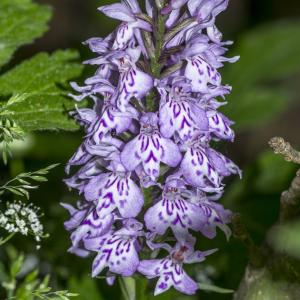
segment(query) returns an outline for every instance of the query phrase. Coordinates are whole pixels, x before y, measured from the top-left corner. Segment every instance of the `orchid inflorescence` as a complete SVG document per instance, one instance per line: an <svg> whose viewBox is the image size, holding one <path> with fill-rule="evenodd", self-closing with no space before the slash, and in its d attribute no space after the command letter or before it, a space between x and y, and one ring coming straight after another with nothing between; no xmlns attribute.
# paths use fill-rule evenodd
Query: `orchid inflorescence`
<svg viewBox="0 0 300 300"><path fill-rule="evenodd" d="M91 38L84 43L98 56L84 63L98 66L95 75L85 80L84 86L71 83L77 94L72 96L77 102L89 97L93 100L94 108L79 108L73 114L76 120L85 128L86 134L82 144L67 164L66 170L68 174L71 166L77 166L77 172L66 180L67 185L78 190L84 197L84 201L79 201L76 208L68 204L63 204L72 216L64 225L71 233L72 246L69 251L83 257L96 252L92 268L92 276L98 276L104 268L108 268L106 277L109 284L113 284L116 275L131 276L137 272L150 279L158 277L154 295L162 293L172 287L186 294L194 294L198 288L197 283L183 270L183 265L200 262L216 250L199 251L194 249L196 242L195 234L199 233L210 239L215 238L217 226L229 237L231 213L218 202L223 192L223 178L232 174L241 174L239 168L230 160L209 146L211 141L227 140L233 141L234 133L230 127L233 123L216 109L227 103L217 101L217 97L224 99L231 90L230 86L222 84L219 70L225 62L235 62L239 57L227 58L223 56L232 42L223 42L221 34L215 25L215 17L227 8L228 0L172 0L168 2L145 0L143 11L136 0L121 0L121 3L106 5L99 8L102 13L121 22L117 29L105 38Z"/></svg>

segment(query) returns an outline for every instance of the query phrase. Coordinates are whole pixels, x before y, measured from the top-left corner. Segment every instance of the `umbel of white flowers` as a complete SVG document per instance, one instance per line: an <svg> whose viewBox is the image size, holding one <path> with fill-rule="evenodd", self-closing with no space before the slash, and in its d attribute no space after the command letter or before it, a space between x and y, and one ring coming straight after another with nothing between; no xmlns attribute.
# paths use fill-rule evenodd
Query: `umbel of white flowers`
<svg viewBox="0 0 300 300"><path fill-rule="evenodd" d="M16 201L12 203L8 203L7 208L4 212L0 212L0 226L6 230L10 233L20 233L23 235L33 235L36 241L39 242L44 235L44 230L43 226L40 221L38 213L39 209L30 204L27 205L20 201L16 203Z"/></svg>

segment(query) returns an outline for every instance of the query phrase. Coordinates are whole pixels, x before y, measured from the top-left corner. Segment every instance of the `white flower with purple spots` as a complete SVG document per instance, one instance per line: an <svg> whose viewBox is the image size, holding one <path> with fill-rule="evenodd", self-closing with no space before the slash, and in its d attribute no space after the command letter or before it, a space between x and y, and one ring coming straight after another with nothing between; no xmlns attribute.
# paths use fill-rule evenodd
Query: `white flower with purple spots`
<svg viewBox="0 0 300 300"><path fill-rule="evenodd" d="M141 164L146 174L149 175L152 180L154 180L159 176L160 170L160 163L162 162L171 167L176 167L180 162L182 157L179 148L172 140L164 138L161 135L158 128L158 118L156 114L152 113L144 114L140 120L141 126L140 134L128 143L125 146L121 154L121 159L122 163L128 171L133 171Z"/></svg>
<svg viewBox="0 0 300 300"><path fill-rule="evenodd" d="M103 269L107 267L111 273L118 274L124 276L130 276L134 274L139 264L138 252L140 247L138 243L137 238L142 235L142 224L133 219L128 219L123 221L123 228L119 230L109 232L100 237L86 239L84 241L86 249L97 252L97 255L94 260L92 267L92 277L94 277L101 273Z"/></svg>
<svg viewBox="0 0 300 300"><path fill-rule="evenodd" d="M166 258L160 259L142 260L138 267L138 271L144 275L149 279L159 277L155 288L154 295L158 295L166 291L172 287L181 292L185 294L190 295L195 294L199 287L195 281L184 271L183 266L184 263L189 264L194 263L198 263L204 261L206 256L212 254L217 250L211 250L203 252L199 251L193 251L193 246L188 243L177 243L173 249L170 247L168 248L169 254Z"/></svg>
<svg viewBox="0 0 300 300"><path fill-rule="evenodd" d="M198 206L182 196L181 192L185 189L185 185L179 180L169 180L166 185L163 192L162 197L159 201L147 210L144 217L146 227L151 231L161 235L165 233L168 228L171 228L175 236L179 240L184 240L189 233L189 229L196 231L200 231L203 226L207 223L207 216L200 206Z"/></svg>
<svg viewBox="0 0 300 300"><path fill-rule="evenodd" d="M233 130L229 127L234 124L234 123L221 113L214 110L210 110L206 112L209 124L209 129L213 136L219 139L221 139L233 141L235 136Z"/></svg>
<svg viewBox="0 0 300 300"><path fill-rule="evenodd" d="M216 236L216 229L219 228L225 233L227 239L229 239L231 235L231 230L227 224L231 222L232 214L230 210L224 208L223 205L217 202L222 195L222 193L218 193L212 196L208 196L200 190L195 191L187 191L185 194L185 198L188 199L192 203L200 208L205 216L206 222L201 226L200 231L204 236L211 239Z"/></svg>
<svg viewBox="0 0 300 300"><path fill-rule="evenodd" d="M85 199L95 203L96 209L99 216L103 218L116 210L122 217L127 218L136 217L141 210L144 202L143 195L140 189L132 179L131 180L130 174L121 169L122 170L113 170L109 172L101 174L90 179L88 183L85 186L84 191Z"/></svg>
<svg viewBox="0 0 300 300"><path fill-rule="evenodd" d="M212 188L218 188L221 184L221 178L219 174L210 160L207 154L207 148L197 141L196 141L189 145L180 165L180 169L187 183L193 186L203 189L207 187Z"/></svg>
<svg viewBox="0 0 300 300"><path fill-rule="evenodd" d="M213 89L221 85L221 76L217 70L206 61L199 55L190 58L186 58L187 62L185 70L185 77L191 81L192 90L193 92L208 93Z"/></svg>
<svg viewBox="0 0 300 300"><path fill-rule="evenodd" d="M152 31L151 25L147 22L139 18L138 16L141 12L138 2L134 0L129 0L101 7L97 9L109 17L123 21L118 27L115 34L114 41L112 47L113 50L122 50L132 42L136 38L141 44L142 40L140 34L140 29L147 31Z"/></svg>
<svg viewBox="0 0 300 300"><path fill-rule="evenodd" d="M197 140L187 146L186 152L182 160L180 167L181 172L187 183L195 187L208 191L206 188L216 188L220 187L223 177L228 176L232 174L240 174L239 168L230 160L224 156L220 153L210 148L205 145L202 145L200 141Z"/></svg>
<svg viewBox="0 0 300 300"><path fill-rule="evenodd" d="M140 70L135 64L134 60L128 56L121 55L118 57L114 57L113 62L118 66L120 74L119 83L117 88L119 92L116 100L118 108L122 111L125 111L128 104L130 100L134 97L139 100L146 96L153 86L154 82L153 78L148 74Z"/></svg>
<svg viewBox="0 0 300 300"><path fill-rule="evenodd" d="M204 132L208 132L208 127L209 125L205 110L195 105L195 99L192 99L190 85L187 85L181 82L173 82L172 87L167 90L164 88L160 88L161 102L159 113L159 117L160 131L163 136L170 139L176 133L182 141L186 141L190 139L198 133Z"/></svg>
<svg viewBox="0 0 300 300"><path fill-rule="evenodd" d="M121 112L116 106L110 103L104 103L102 111L101 116L95 120L90 133L88 137L92 139L94 143L98 144L102 141L104 136L109 133L110 134L113 132L118 135L130 130L134 132L135 131L135 127L133 123L133 119L137 119L139 114L134 107L128 105L125 112Z"/></svg>
<svg viewBox="0 0 300 300"><path fill-rule="evenodd" d="M72 246L69 250L69 252L73 252L82 255L80 256L85 256L89 253L82 249L83 244L84 240L88 238L92 238L100 236L106 233L110 230L114 220L114 216L112 214L107 216L103 218L100 218L96 211L96 209L89 205L85 205L77 209L67 204L62 203L62 206L68 210L71 216L70 220L69 220L64 223L66 230L72 231L71 236Z"/></svg>

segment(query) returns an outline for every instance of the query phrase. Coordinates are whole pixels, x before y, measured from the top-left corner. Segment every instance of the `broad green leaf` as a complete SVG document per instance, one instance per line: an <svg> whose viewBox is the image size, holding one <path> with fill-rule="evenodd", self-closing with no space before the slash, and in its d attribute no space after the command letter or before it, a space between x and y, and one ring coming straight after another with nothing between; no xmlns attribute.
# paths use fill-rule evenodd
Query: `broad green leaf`
<svg viewBox="0 0 300 300"><path fill-rule="evenodd" d="M299 49L300 47L300 22L282 22L272 23L258 27L245 34L239 39L235 43L234 53L241 56L240 61L232 65L228 65L223 71L223 81L233 86L233 93L227 97L228 105L223 108L224 113L236 122L235 130L242 130L259 126L273 118L286 108L291 98L291 94L288 86L280 84L280 88L278 88L278 81L284 80L300 71Z"/></svg>
<svg viewBox="0 0 300 300"><path fill-rule="evenodd" d="M0 67L7 63L9 61L16 49L22 45L29 44L35 39L41 36L48 29L47 23L51 16L51 10L47 6L35 4L30 0L1 0L0 3Z"/></svg>
<svg viewBox="0 0 300 300"><path fill-rule="evenodd" d="M19 95L26 94L25 100L13 102L2 115L12 118L21 127L25 130L41 130L45 129L52 130L60 129L67 130L74 130L78 128L74 121L69 117L67 112L74 107L74 102L67 97L67 91L63 90L61 86L66 86L69 80L77 76L81 73L82 67L73 61L78 58L78 53L70 50L65 51L57 51L51 55L45 53L41 53L26 61L17 66L0 77L0 93L5 96L17 94Z"/></svg>
<svg viewBox="0 0 300 300"><path fill-rule="evenodd" d="M274 116L283 111L289 102L288 96L281 90L274 88L272 89L256 87L252 86L244 90L238 90L233 92L232 96L229 95L228 104L222 108L222 111L235 122L234 129L238 131L255 127L272 120Z"/></svg>
<svg viewBox="0 0 300 300"><path fill-rule="evenodd" d="M260 26L248 32L235 42L235 47L234 52L241 56L240 61L230 66L226 71L226 79L237 84L236 88L241 85L243 87L258 83L264 81L269 81L275 79L279 79L300 71L299 49L300 47L300 22L292 21L281 21L274 22Z"/></svg>

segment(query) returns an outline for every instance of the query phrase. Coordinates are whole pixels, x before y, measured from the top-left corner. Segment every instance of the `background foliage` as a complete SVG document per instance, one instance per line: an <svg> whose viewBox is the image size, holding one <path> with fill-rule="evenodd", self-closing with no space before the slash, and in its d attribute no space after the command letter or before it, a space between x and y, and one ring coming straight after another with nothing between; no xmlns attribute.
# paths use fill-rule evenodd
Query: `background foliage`
<svg viewBox="0 0 300 300"><path fill-rule="evenodd" d="M64 176L63 166L80 143L82 132L74 131L79 127L67 116L74 103L67 98L68 82L72 79L80 80L83 71L79 61L90 58L91 54L79 44L90 36L103 36L111 30L115 23L106 19L95 11L100 4L93 1L67 0L45 0L43 4L29 0L0 0L0 126L1 150L5 164L1 163L1 186L20 173L37 170L54 163L61 163L47 174L48 181L41 184L39 189L30 190L30 201L41 208L45 215L41 219L49 236L41 242L41 249L37 250L34 239L18 235L0 247L0 279L2 286L0 297L5 299L8 290L13 287L18 299L25 300L38 299L34 292L51 299L67 299L74 293L79 293L78 299L100 300L121 299L121 286L117 284L115 288L108 288L102 278L90 280L91 260L78 258L66 252L70 244L68 235L63 228L63 222L67 217L66 212L59 206L59 202L74 202L78 198L67 190L61 181ZM234 87L224 112L236 122L237 137L233 145L224 144L221 149L244 169L244 180L231 179L222 202L227 206L240 214L257 246L264 242L267 233L278 218L280 193L287 188L298 166L288 163L268 150L267 142L272 136L279 135L285 137L296 146L300 147L300 138L298 132L300 106L299 101L300 55L300 4L296 1L261 1L231 0L231 5L219 22L219 27L225 30L225 38L236 40L230 55L241 54L241 62L226 67L223 72L224 80ZM194 266L189 270L205 285L210 284L233 290L237 290L248 261L248 253L239 240L232 238L228 244L222 234L214 241L201 240L199 247L206 249L216 247L221 250L203 264ZM272 243L277 251L283 251L295 259L296 267L300 251L299 222L278 229L273 235ZM183 297L173 290L155 298L159 300L176 300L192 299L223 300L232 299L232 293L218 293L201 291L194 297ZM267 275L261 283L273 295L265 299L254 296L248 299L279 300L284 299L277 289L283 285L275 285ZM154 298L145 292L153 283L137 279L136 300L149 300ZM8 192L0 196L2 205L17 198L27 203L26 197ZM74 50L56 50L67 48L79 49L80 55ZM289 299L300 299L287 292ZM1 237L7 235L3 229ZM85 68L84 73L92 71ZM13 157L9 158L10 151Z"/></svg>

